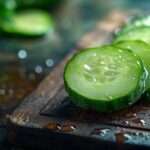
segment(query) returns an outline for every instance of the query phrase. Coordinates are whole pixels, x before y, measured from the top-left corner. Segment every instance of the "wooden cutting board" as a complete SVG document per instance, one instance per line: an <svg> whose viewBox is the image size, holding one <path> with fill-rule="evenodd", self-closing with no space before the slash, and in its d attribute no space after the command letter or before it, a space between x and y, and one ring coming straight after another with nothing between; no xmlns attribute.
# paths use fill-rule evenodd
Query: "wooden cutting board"
<svg viewBox="0 0 150 150"><path fill-rule="evenodd" d="M60 149L64 148L75 149L79 148L94 149L99 149L99 148L112 150L117 148L120 149L150 149L150 143L149 141L150 137L150 102L143 99L139 102L133 106L129 108L115 113L107 114L98 113L88 110L83 110L77 107L71 103L67 94L65 91L63 81L63 76L64 66L71 56L77 51L87 47L93 47L108 43L110 43L113 37L113 32L119 28L128 18L128 14L119 11L115 11L110 13L107 18L102 21L98 22L95 28L92 32L88 33L80 40L75 49L68 54L62 61L41 83L35 91L25 98L22 104L15 110L11 116L8 116L9 128L9 141L14 144L29 146L36 148L44 148L51 149L49 148Z"/></svg>

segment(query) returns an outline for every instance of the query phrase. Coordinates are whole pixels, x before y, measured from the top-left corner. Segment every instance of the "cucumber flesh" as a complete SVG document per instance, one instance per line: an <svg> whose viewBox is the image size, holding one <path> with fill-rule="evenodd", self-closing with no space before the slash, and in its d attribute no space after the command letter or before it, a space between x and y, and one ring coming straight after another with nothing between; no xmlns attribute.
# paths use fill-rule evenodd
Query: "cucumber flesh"
<svg viewBox="0 0 150 150"><path fill-rule="evenodd" d="M150 27L147 27L143 26L141 27L137 27L128 31L129 32L126 32L116 37L116 39L114 41L115 43L121 41L137 40L140 40L145 42L149 44L150 42Z"/></svg>
<svg viewBox="0 0 150 150"><path fill-rule="evenodd" d="M2 22L1 28L6 32L9 33L14 34L18 34L30 36L42 35L46 33L50 30L53 30L53 22L50 16L46 12L39 10L28 10L20 12L19 12L16 14L11 18L11 23L10 21L6 21Z"/></svg>
<svg viewBox="0 0 150 150"><path fill-rule="evenodd" d="M64 80L66 89L71 97L73 102L79 106L84 108L88 108L103 112L107 112L121 109L130 105L136 102L143 93L145 89L145 85L146 75L144 68L140 59L131 52L127 51L111 46L105 46L103 47L90 49L81 52L75 55L68 63L65 68L64 75Z"/></svg>
<svg viewBox="0 0 150 150"><path fill-rule="evenodd" d="M119 42L113 45L116 47L124 49L128 49L132 51L142 59L140 60L142 60L145 67L148 73L148 79L146 85L146 89L149 89L150 92L150 45L147 44L147 43L140 41L122 41L120 42Z"/></svg>

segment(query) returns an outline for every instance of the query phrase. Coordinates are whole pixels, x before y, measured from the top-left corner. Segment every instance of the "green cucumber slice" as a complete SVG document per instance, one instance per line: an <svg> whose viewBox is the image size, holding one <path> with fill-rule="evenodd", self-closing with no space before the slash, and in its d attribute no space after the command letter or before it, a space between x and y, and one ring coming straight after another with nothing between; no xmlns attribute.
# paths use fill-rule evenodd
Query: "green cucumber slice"
<svg viewBox="0 0 150 150"><path fill-rule="evenodd" d="M4 31L11 34L16 34L30 36L37 36L42 35L47 33L48 31L53 30L53 22L50 16L46 12L39 10L25 10L27 11L23 11L16 14L11 18L11 23L10 21L6 21L2 22L1 27L3 30Z"/></svg>
<svg viewBox="0 0 150 150"><path fill-rule="evenodd" d="M141 27L137 27L128 31L129 32L125 32L125 33L118 36L116 38L114 41L115 42L123 41L136 40L140 40L145 42L149 44L150 42L150 27L147 27L143 26Z"/></svg>
<svg viewBox="0 0 150 150"><path fill-rule="evenodd" d="M119 30L116 35L118 36L125 33L125 32L129 32L128 31L137 27L145 26L150 27L150 16L143 16L145 17L140 17L137 19L131 19L131 21L130 21Z"/></svg>
<svg viewBox="0 0 150 150"><path fill-rule="evenodd" d="M72 101L77 105L84 108L94 109L94 110L102 112L109 112L121 109L130 105L136 102L145 90L146 73L142 63L138 56L135 56L131 51L127 51L111 46L105 46L98 48L94 48L85 50L75 55L68 63L65 68L64 75L64 81L66 89L70 96Z"/></svg>
<svg viewBox="0 0 150 150"><path fill-rule="evenodd" d="M142 59L140 60L142 60L145 67L148 72L148 79L146 85L146 89L149 89L150 91L150 45L147 44L147 43L140 41L123 41L119 42L113 45L116 47L124 49L128 49L132 51Z"/></svg>

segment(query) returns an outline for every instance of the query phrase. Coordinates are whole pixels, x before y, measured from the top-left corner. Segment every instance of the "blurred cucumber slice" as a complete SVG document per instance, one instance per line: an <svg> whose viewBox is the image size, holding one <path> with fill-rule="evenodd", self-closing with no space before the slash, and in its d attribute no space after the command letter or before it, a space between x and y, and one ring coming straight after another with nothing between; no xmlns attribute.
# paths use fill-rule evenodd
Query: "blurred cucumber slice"
<svg viewBox="0 0 150 150"><path fill-rule="evenodd" d="M117 36L114 40L115 44L116 43L120 41L124 41L135 40L140 40L145 42L149 44L150 42L150 27L146 26L140 26L142 27L137 27L132 29Z"/></svg>
<svg viewBox="0 0 150 150"><path fill-rule="evenodd" d="M11 21L3 21L1 27L3 31L10 34L14 34L28 36L38 36L46 34L46 33L51 30L52 32L54 28L54 24L53 21L51 17L47 12L40 10L25 10L27 11L23 11L19 12L12 16Z"/></svg>
<svg viewBox="0 0 150 150"><path fill-rule="evenodd" d="M132 19L125 25L119 30L119 33L118 31L116 35L120 35L124 33L129 31L130 30L136 28L134 27L138 27L145 26L150 27L150 16L143 16L145 17L140 17L136 19Z"/></svg>

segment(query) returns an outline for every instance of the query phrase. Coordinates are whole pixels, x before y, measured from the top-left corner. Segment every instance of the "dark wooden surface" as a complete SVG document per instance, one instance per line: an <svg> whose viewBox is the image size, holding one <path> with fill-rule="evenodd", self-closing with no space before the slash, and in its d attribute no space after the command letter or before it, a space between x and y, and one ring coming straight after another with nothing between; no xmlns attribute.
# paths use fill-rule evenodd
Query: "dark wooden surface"
<svg viewBox="0 0 150 150"><path fill-rule="evenodd" d="M112 12L105 20L97 24L97 26L94 31L86 35L81 39L77 49L73 50L69 55L65 57L63 61L58 65L54 69L41 83L36 90L27 97L25 99L19 107L15 110L13 114L9 117L11 121L18 124L22 123L25 124L32 121L33 118L40 114L41 110L49 103L51 103L54 99L55 95L59 95L60 91L64 89L63 86L63 75L64 67L66 63L73 54L78 50L88 47L92 47L97 46L108 43L111 41L112 37L112 32L113 32L125 21L126 21L127 16L124 14L120 12Z"/></svg>
<svg viewBox="0 0 150 150"><path fill-rule="evenodd" d="M124 110L110 114L102 114L98 113L88 110L83 110L75 106L71 103L67 94L64 89L63 80L63 74L64 66L69 58L71 57L76 50L74 50L44 79L38 87L32 94L25 98L22 104L16 109L12 115L8 116L8 120L10 124L9 131L10 131L9 138L10 142L17 144L24 145L29 145L33 147L42 147L49 148L53 145L56 147L60 148L68 145L77 148L82 147L91 149L93 148L97 148L100 146L107 149L116 149L118 146L125 149L134 148L136 149L149 148L150 144L148 141L150 137L150 121L149 123L150 109L150 103L144 100L125 110ZM97 24L96 28L90 33L86 35L82 38L78 44L77 49L82 49L86 47L90 47L97 46L108 43L110 42L113 36L112 32L113 32L129 17L126 13L118 12L113 12L103 21ZM56 144L59 143L59 146Z"/></svg>

